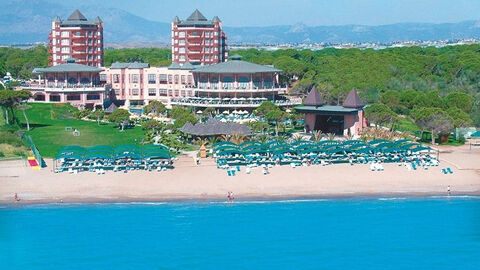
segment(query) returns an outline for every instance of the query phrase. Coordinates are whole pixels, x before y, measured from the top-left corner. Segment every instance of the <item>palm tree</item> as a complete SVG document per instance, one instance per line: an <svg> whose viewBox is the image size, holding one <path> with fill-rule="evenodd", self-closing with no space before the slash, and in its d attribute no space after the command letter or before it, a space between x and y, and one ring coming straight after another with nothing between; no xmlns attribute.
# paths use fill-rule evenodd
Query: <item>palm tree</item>
<svg viewBox="0 0 480 270"><path fill-rule="evenodd" d="M236 143L236 144L240 144L245 141L246 136L241 134L232 134L230 138L230 141Z"/></svg>
<svg viewBox="0 0 480 270"><path fill-rule="evenodd" d="M21 104L17 105L17 108L22 111L24 117L26 122L27 127L27 131L31 130L30 129L29 121L28 119L25 111L31 108L31 106L27 104Z"/></svg>
<svg viewBox="0 0 480 270"><path fill-rule="evenodd" d="M328 133L326 134L329 141L330 140L334 140L335 138L335 134L333 133Z"/></svg>
<svg viewBox="0 0 480 270"><path fill-rule="evenodd" d="M324 135L322 131L321 130L317 130L313 132L313 138L316 143L317 143L322 139Z"/></svg>

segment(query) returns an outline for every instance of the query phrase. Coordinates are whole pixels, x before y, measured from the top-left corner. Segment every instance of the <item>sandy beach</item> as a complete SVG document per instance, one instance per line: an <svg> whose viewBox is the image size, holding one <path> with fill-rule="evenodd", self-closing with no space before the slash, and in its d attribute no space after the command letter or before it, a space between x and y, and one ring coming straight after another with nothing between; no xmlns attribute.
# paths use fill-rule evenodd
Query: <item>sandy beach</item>
<svg viewBox="0 0 480 270"><path fill-rule="evenodd" d="M452 195L469 194L480 194L480 148L469 150L468 145L460 147L441 147L440 167L431 167L427 170L419 169L410 171L396 164L384 164L385 172L371 172L368 165L355 165L341 164L325 166L313 166L292 168L288 166L272 167L269 175L263 175L261 169L254 169L250 174L246 174L244 168L233 177L227 176L226 171L217 169L212 159L204 159L199 166L195 165L193 158L186 156L180 156L173 170L162 172L133 171L126 173L107 172L103 175L87 172L75 174L52 172L52 160L46 160L47 168L35 171L25 165L24 161L8 161L0 162L0 203L12 203L16 192L23 203L52 202L93 202L116 201L141 201L225 199L227 192L232 191L237 199L356 196L446 195L449 184ZM445 175L440 170L446 167L451 167L455 173Z"/></svg>

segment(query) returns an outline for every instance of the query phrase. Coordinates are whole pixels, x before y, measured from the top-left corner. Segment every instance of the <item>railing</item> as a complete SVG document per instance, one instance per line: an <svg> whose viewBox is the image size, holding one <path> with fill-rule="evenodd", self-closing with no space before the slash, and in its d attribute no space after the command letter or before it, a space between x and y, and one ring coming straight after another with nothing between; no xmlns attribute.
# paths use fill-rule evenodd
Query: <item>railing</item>
<svg viewBox="0 0 480 270"><path fill-rule="evenodd" d="M76 90L89 91L104 91L108 85L106 84L95 84L97 83L90 85L89 83L87 84L71 84L57 83L57 85L48 83L50 84L31 84L26 86L22 86L22 89L29 90L41 90L51 92L59 92Z"/></svg>
<svg viewBox="0 0 480 270"><path fill-rule="evenodd" d="M209 99L189 98L174 98L171 100L171 104L176 105L188 106L201 107L221 107L250 108L254 108L260 106L263 102L269 99L262 99L258 98L255 100L232 100L228 101L224 100ZM302 103L302 98L292 98L290 99L268 100L279 106L293 106L298 105Z"/></svg>

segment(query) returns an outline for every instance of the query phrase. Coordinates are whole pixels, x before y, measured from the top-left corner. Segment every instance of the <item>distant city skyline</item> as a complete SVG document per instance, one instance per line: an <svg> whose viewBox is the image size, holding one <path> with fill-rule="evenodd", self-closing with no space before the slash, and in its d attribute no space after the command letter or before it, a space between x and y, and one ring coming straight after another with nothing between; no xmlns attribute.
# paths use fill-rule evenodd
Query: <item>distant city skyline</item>
<svg viewBox="0 0 480 270"><path fill-rule="evenodd" d="M301 23L311 26L360 24L365 25L379 25L410 22L423 23L446 23L480 19L478 12L480 8L480 1L476 0L425 0L260 0L244 0L240 1L222 0L165 0L161 1L151 0L136 0L134 5L130 0L105 0L100 2L96 0L84 0L80 2L76 0L46 0L52 3L57 3L73 8L78 7L99 5L106 8L111 7L122 9L136 15L153 21L164 22L170 22L176 14L181 18L185 18L197 7L206 17L211 18L217 14L226 26L256 26L289 25Z"/></svg>

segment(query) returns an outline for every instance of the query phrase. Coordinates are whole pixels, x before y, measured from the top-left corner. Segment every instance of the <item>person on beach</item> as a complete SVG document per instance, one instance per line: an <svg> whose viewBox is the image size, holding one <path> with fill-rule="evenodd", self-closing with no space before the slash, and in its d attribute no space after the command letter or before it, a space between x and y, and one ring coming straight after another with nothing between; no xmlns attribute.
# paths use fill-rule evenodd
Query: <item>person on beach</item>
<svg viewBox="0 0 480 270"><path fill-rule="evenodd" d="M234 197L233 192L229 191L227 194L227 196L228 202L232 202L234 199Z"/></svg>
<svg viewBox="0 0 480 270"><path fill-rule="evenodd" d="M14 195L14 199L16 203L17 202L21 200L19 199L18 196L16 192Z"/></svg>
<svg viewBox="0 0 480 270"><path fill-rule="evenodd" d="M448 185L447 190L448 196L452 195L451 194L451 190L450 185Z"/></svg>

